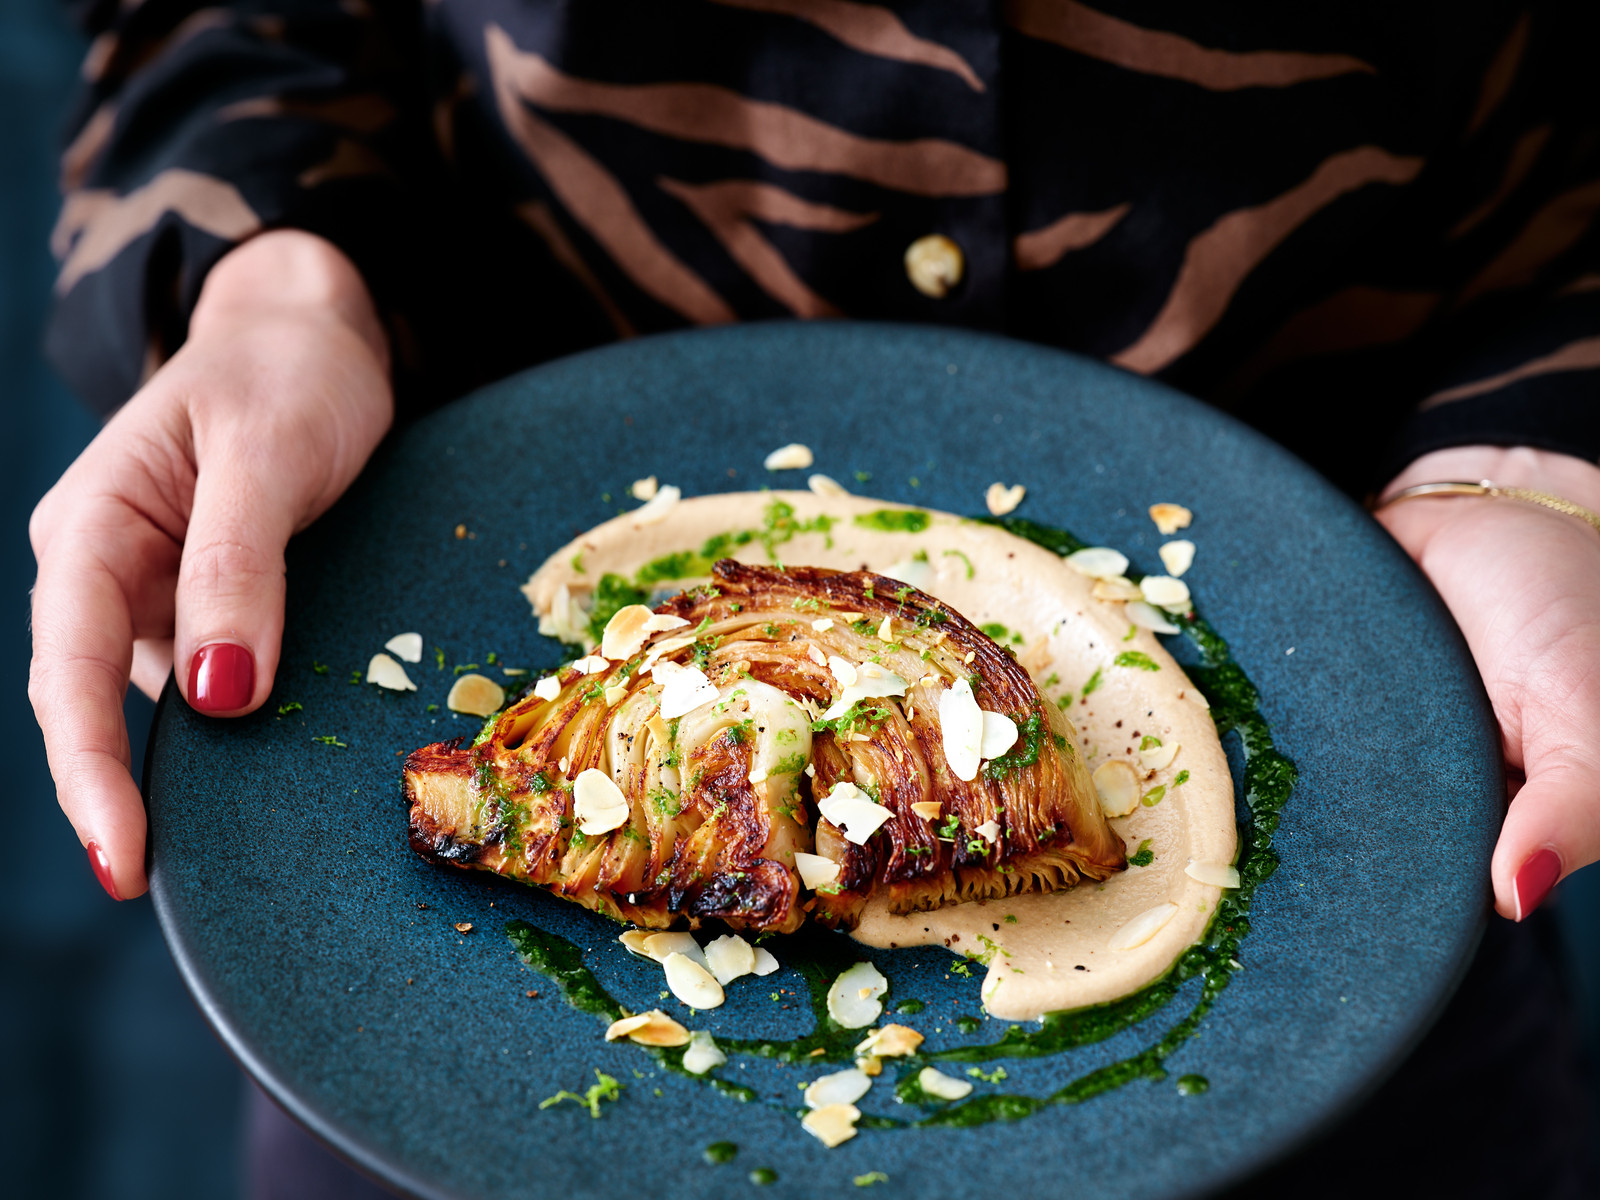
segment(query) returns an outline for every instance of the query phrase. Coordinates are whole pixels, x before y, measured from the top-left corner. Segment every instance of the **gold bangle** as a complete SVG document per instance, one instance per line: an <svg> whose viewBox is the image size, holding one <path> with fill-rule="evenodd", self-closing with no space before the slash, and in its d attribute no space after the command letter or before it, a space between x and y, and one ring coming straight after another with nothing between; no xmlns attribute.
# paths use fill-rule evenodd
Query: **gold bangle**
<svg viewBox="0 0 1600 1200"><path fill-rule="evenodd" d="M1600 533L1600 514L1555 495L1523 488L1497 486L1486 480L1477 483L1465 482L1441 482L1416 485L1404 489L1376 506L1374 513L1402 501L1433 496L1467 495L1509 499L1537 505L1582 520Z"/></svg>

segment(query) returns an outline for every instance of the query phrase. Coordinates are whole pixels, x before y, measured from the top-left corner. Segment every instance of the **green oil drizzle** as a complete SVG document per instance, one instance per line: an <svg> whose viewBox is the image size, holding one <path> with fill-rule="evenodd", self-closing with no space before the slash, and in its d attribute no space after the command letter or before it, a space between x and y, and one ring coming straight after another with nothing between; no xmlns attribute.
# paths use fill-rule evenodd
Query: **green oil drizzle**
<svg viewBox="0 0 1600 1200"><path fill-rule="evenodd" d="M931 516L928 512L917 509L881 509L869 513L857 515L853 519L855 524L861 527L882 532L900 532L919 533L925 531L931 523Z"/></svg>
<svg viewBox="0 0 1600 1200"><path fill-rule="evenodd" d="M1295 765L1275 748L1254 686L1232 657L1226 643L1198 614L1172 617L1195 650L1200 662L1184 669L1207 698L1219 736L1237 735L1244 756L1243 798L1247 816L1240 829L1239 888L1223 892L1205 938L1182 954L1167 975L1130 996L1098 1007L1047 1014L1036 1026L1009 1025L993 1042L931 1051L884 1063L896 1070L895 1096L927 1114L912 1122L864 1113L857 1128L964 1127L1020 1119L1052 1106L1080 1103L1136 1080L1167 1079L1166 1060L1193 1036L1237 971L1255 889L1278 867L1271 840L1295 781ZM1191 1010L1142 1051L1081 1076L1043 1097L992 1091L952 1103L927 1094L917 1081L922 1067L934 1064L983 1064L998 1060L1044 1058L1100 1042L1135 1027L1166 1007L1189 980L1201 979L1200 993ZM826 992L832 980L858 958L849 942L819 930L805 929L785 940L785 960L805 978L810 996L813 1030L795 1039L718 1039L724 1053L804 1065L850 1061L866 1030L841 1028L827 1015ZM516 920L505 931L526 964L555 981L569 1005L609 1023L625 1013L583 964L581 950L566 940ZM1062 555L1085 547L1072 534L1019 518L979 518ZM668 1069L742 1100L758 1099L755 1090L708 1074L695 1075L682 1068L682 1049L638 1046ZM1176 1082L1182 1095L1199 1095L1210 1087L1203 1075L1185 1075ZM886 1003L886 1012L914 1014L924 1011L924 1002L909 998ZM958 1017L952 1024L968 1034L982 1027L978 1018ZM750 1172L752 1182L771 1183L778 1175L768 1167ZM928 517L926 513L884 510L870 518ZM783 531L784 513L770 515L766 532ZM981 1082L998 1082L1004 1075L970 1070ZM859 516L857 523L881 527Z"/></svg>
<svg viewBox="0 0 1600 1200"><path fill-rule="evenodd" d="M708 1145L703 1152L703 1157L707 1163L715 1165L728 1163L737 1156L737 1147L734 1143L727 1141L720 1141Z"/></svg>
<svg viewBox="0 0 1600 1200"><path fill-rule="evenodd" d="M763 1186L776 1182L779 1177L777 1172L769 1167L762 1167L751 1171L749 1175L750 1181L754 1184Z"/></svg>
<svg viewBox="0 0 1600 1200"><path fill-rule="evenodd" d="M752 542L759 542L773 561L779 561L779 548L802 533L820 533L832 544L830 532L838 518L823 514L804 520L796 518L793 505L773 498L764 508L762 526L757 529L736 530L712 535L696 550L686 550L663 555L647 563L636 572L631 584L615 576L618 585L644 592L656 585L703 578L710 575L714 563ZM600 595L598 591L590 630L600 611ZM627 602L643 603L642 599Z"/></svg>
<svg viewBox="0 0 1600 1200"><path fill-rule="evenodd" d="M505 928L506 935L524 962L556 984L568 1004L579 1011L595 1016L608 1025L626 1015L622 1007L583 964L582 951L570 941L519 920L508 923ZM684 1047L652 1047L631 1043L653 1057L667 1071L704 1082L718 1091L742 1101L758 1099L754 1089L712 1076L694 1074L683 1066Z"/></svg>

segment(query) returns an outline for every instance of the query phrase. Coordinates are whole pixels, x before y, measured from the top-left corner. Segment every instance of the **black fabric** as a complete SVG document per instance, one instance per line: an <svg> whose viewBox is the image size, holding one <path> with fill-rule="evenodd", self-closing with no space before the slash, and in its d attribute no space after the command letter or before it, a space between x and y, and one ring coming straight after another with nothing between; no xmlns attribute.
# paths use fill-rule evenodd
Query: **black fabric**
<svg viewBox="0 0 1600 1200"><path fill-rule="evenodd" d="M1493 916L1468 975L1437 1024L1391 1079L1336 1128L1250 1182L1223 1193L1219 1200L1317 1200L1352 1197L1450 1197L1454 1200L1583 1200L1600 1196L1594 1129L1592 1068L1585 1057L1565 981L1555 919L1543 909L1518 926Z"/></svg>
<svg viewBox="0 0 1600 1200"><path fill-rule="evenodd" d="M243 1200L389 1200L397 1194L373 1181L345 1163L288 1116L257 1087L250 1083L247 1087Z"/></svg>
<svg viewBox="0 0 1600 1200"><path fill-rule="evenodd" d="M611 339L712 321L835 314L997 329L1118 362L1232 409L1353 490L1372 487L1418 451L1468 442L1522 442L1600 460L1600 75L1587 60L1600 32L1600 6L1568 0L1486 0L1209 9L1171 0L1121 0L1096 7L1042 0L807 7L750 0L235 0L80 5L96 43L62 176L68 199L55 244L64 266L48 349L69 380L104 413L118 406L181 341L206 272L231 245L261 228L305 227L341 245L364 272L394 339L402 412L414 413L515 369ZM914 239L937 232L963 249L966 276L947 296L930 298L909 285L901 256Z"/></svg>

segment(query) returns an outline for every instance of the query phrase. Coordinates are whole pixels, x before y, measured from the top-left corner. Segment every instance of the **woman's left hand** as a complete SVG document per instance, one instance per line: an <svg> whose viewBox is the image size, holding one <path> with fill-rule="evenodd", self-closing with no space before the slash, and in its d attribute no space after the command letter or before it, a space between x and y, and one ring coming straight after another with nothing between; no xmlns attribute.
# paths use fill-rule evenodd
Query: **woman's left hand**
<svg viewBox="0 0 1600 1200"><path fill-rule="evenodd" d="M1600 858L1600 533L1579 519L1533 504L1505 499L1454 496L1409 500L1383 510L1378 518L1431 579L1461 628L1482 677L1502 733L1513 794L1490 867L1497 912L1519 922L1534 910L1562 877ZM1418 459L1390 484L1385 496L1418 483L1479 480L1542 491L1600 512L1600 467L1570 456L1531 449L1477 446L1438 451Z"/></svg>

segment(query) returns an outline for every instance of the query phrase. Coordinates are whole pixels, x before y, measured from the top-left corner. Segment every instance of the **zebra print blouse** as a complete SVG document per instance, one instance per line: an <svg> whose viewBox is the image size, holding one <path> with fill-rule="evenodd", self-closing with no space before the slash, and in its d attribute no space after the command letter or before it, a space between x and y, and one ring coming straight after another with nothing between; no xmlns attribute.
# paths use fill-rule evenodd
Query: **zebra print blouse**
<svg viewBox="0 0 1600 1200"><path fill-rule="evenodd" d="M1351 488L1370 486L1419 451L1471 442L1535 445L1600 459L1600 75L1592 65L1600 7L1572 2L1348 0L1336 5L1080 0L288 0L90 0L80 11L93 37L61 176L65 199L53 245L61 264L47 348L70 383L109 413L179 344L206 270L233 245L266 227L304 227L337 242L363 270L395 342L400 404L413 412L524 365L619 337L736 319L841 317L955 323L1078 350L1161 379L1238 413Z"/></svg>

